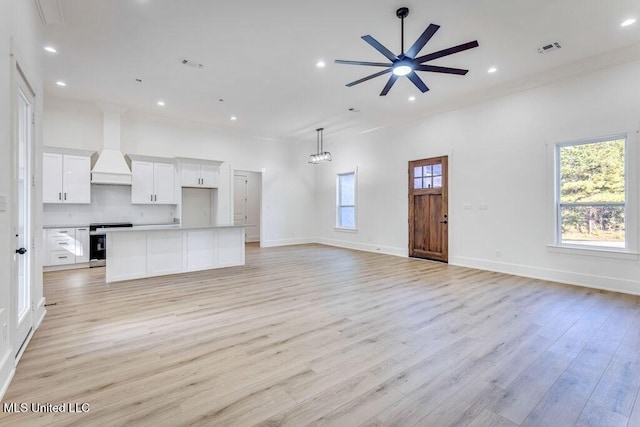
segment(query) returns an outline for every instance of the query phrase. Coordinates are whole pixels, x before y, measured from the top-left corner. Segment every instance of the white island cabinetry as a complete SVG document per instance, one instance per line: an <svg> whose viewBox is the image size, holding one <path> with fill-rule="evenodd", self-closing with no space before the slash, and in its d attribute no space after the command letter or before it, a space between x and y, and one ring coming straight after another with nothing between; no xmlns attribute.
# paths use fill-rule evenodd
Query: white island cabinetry
<svg viewBox="0 0 640 427"><path fill-rule="evenodd" d="M244 226L213 226L188 228L172 227L152 228L106 229L109 249L106 265L106 283L126 280L233 266L244 265L245 261L244 237L245 231Z"/></svg>

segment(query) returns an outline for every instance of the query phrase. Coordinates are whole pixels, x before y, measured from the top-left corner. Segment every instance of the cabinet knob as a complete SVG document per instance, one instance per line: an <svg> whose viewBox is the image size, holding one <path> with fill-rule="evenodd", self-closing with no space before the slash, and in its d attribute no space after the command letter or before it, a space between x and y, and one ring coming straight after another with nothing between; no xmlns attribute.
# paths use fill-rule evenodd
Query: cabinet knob
<svg viewBox="0 0 640 427"><path fill-rule="evenodd" d="M27 252L26 248L20 248L15 251L15 252L22 255L26 253L27 253Z"/></svg>

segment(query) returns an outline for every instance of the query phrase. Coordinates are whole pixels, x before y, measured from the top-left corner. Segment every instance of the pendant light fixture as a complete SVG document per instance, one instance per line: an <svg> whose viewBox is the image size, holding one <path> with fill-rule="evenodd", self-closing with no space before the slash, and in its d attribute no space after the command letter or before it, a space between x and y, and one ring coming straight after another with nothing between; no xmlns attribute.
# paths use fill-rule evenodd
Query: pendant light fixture
<svg viewBox="0 0 640 427"><path fill-rule="evenodd" d="M317 164L323 162L327 162L332 160L331 153L323 150L323 128L316 129L317 134L317 138L316 153L309 156L308 163L313 164Z"/></svg>

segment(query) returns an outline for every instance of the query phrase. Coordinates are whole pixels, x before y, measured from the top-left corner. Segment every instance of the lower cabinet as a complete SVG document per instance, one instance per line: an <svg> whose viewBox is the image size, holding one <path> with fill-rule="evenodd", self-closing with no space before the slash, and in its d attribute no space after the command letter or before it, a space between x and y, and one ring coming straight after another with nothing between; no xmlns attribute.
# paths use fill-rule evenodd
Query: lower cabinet
<svg viewBox="0 0 640 427"><path fill-rule="evenodd" d="M58 266L89 262L89 227L80 227L78 228L67 228L45 229L45 239L47 251L44 264L46 266Z"/></svg>

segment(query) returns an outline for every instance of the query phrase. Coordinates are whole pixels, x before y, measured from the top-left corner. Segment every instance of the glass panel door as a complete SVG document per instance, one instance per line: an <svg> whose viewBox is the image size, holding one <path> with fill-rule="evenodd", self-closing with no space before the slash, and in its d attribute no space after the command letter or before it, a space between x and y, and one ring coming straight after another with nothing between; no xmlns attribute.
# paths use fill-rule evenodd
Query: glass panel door
<svg viewBox="0 0 640 427"><path fill-rule="evenodd" d="M31 171L31 153L33 134L33 97L27 85L18 72L17 114L16 127L16 176L16 211L15 234L15 266L14 271L16 306L16 336L15 345L16 355L19 353L33 325L33 317L31 287L31 247L29 243L31 238L31 187L30 183Z"/></svg>

